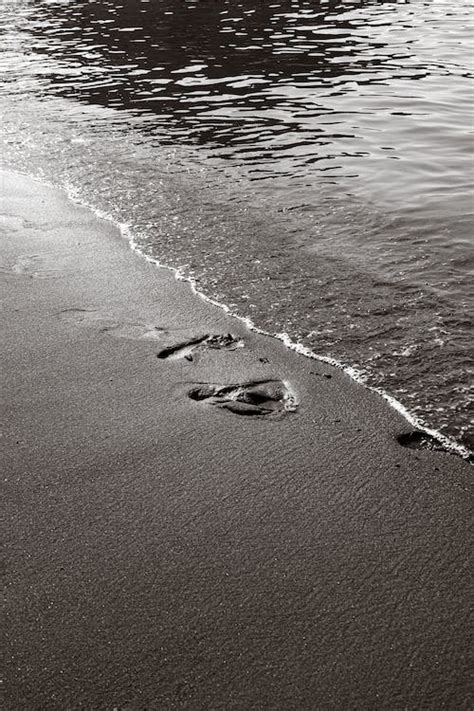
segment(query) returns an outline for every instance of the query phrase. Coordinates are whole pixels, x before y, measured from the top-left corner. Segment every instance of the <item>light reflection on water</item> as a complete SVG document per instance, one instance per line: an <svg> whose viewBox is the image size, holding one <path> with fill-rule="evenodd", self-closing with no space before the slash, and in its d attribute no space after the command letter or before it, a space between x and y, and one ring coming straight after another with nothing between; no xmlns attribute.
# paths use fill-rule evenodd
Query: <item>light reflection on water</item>
<svg viewBox="0 0 474 711"><path fill-rule="evenodd" d="M366 369L370 383L380 385L426 417L431 424L468 441L468 374L472 303L468 277L472 274L472 76L469 38L471 19L469 2L308 2L297 0L265 4L249 0L216 3L212 1L90 2L10 0L0 11L5 21L2 47L5 157L10 163L77 186L85 199L133 224L145 249L170 263L185 266L199 278L203 290L230 304L269 331L287 331L317 351Z"/></svg>

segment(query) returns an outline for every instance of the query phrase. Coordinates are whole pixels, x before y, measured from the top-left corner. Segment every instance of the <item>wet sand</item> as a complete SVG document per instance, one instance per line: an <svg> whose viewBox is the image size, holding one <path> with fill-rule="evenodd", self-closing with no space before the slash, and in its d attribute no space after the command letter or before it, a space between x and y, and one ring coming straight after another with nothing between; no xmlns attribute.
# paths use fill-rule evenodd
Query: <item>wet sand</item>
<svg viewBox="0 0 474 711"><path fill-rule="evenodd" d="M397 438L412 431L407 422L381 399L335 369L287 350L279 341L249 332L243 324L195 296L189 286L131 252L115 227L70 202L63 194L15 174L2 173L3 404L5 425L3 435L6 587L4 709L468 709L471 705L468 684L468 577L471 467L455 455L400 446ZM212 339L229 332L234 338Z"/></svg>

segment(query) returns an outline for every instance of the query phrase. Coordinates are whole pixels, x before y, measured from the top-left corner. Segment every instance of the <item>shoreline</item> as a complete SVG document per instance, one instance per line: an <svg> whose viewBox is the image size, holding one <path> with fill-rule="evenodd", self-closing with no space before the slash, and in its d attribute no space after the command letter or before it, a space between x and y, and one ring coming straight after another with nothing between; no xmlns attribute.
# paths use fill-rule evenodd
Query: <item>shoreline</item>
<svg viewBox="0 0 474 711"><path fill-rule="evenodd" d="M118 222L109 214L84 201L77 197L77 191L60 185L56 185L16 171L11 169L11 173L30 179L54 190L58 190L64 193L70 201L79 206L88 209L101 220L108 222L120 231L122 238L126 240L132 251L159 269L169 270L174 276L176 280L188 283L195 295L209 304L223 310L225 314L243 323L247 329L261 335L279 340L289 349L304 357L327 364L340 370L347 375L356 383L381 397L414 428L435 441L434 446L460 457L470 463L474 463L474 452L465 445L427 424L413 413L400 401L382 388L367 384L362 373L356 368L332 357L318 354L299 342L294 340L286 333L270 333L259 327L247 316L243 316L233 311L227 304L217 301L200 290L198 285L193 278L184 274L180 269L163 263L159 259L147 254L141 250L128 224Z"/></svg>
<svg viewBox="0 0 474 711"><path fill-rule="evenodd" d="M4 284L6 426L4 436L7 518L7 708L329 708L469 707L467 601L470 467L458 457L442 452L400 446L397 440L413 430L383 399L325 362L301 357L272 336L261 335L193 293L189 285L132 252L117 230L58 191L20 175L3 171L2 280Z"/></svg>

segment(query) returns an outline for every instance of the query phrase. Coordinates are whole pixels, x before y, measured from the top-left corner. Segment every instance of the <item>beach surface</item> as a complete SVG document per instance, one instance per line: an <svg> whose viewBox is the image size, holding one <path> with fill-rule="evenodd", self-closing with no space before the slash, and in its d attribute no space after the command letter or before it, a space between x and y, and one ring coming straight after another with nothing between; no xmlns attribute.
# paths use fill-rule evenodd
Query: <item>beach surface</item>
<svg viewBox="0 0 474 711"><path fill-rule="evenodd" d="M473 706L469 687L468 568L472 523L472 469L461 458L444 452L402 446L397 439L413 428L380 397L357 384L341 371L290 351L278 340L251 332L238 320L198 297L187 284L132 252L117 227L70 201L65 194L15 173L3 172L2 179L3 421L4 505L6 550L3 567L6 595L4 650L5 709L467 709Z"/></svg>

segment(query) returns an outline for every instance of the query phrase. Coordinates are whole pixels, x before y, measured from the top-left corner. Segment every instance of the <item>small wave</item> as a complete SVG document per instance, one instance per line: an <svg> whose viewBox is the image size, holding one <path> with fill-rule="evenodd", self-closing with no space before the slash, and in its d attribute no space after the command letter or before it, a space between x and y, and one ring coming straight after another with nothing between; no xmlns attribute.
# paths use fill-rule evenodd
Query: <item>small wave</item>
<svg viewBox="0 0 474 711"><path fill-rule="evenodd" d="M189 283L194 294L206 302L221 309L226 313L242 322L248 329L259 334L272 337L281 341L288 349L292 350L305 357L326 363L341 370L357 383L382 397L388 404L405 418L409 424L429 435L442 445L448 451L465 459L470 459L473 453L470 449L446 436L437 430L429 427L423 420L412 413L399 401L380 387L369 385L364 374L361 370L340 361L332 357L318 354L300 342L294 340L286 333L272 333L258 327L248 316L244 316L232 310L228 305L213 298L200 291L196 280L185 272L183 268L175 267L162 262L157 258L146 253L141 249L133 230L129 224L117 221L111 214L99 208L80 197L78 189L70 184L63 185L52 183L42 177L41 182L50 187L62 190L68 197L74 203L91 210L97 217L112 224L118 228L123 238L125 238L133 251L149 262L162 269L170 270L178 281L185 281Z"/></svg>
<svg viewBox="0 0 474 711"><path fill-rule="evenodd" d="M361 370L329 356L318 354L300 342L294 340L285 332L277 333L267 331L257 326L248 316L244 316L236 312L226 304L215 299L200 291L196 280L190 275L185 273L183 268L171 266L144 252L137 241L138 237L130 224L118 221L107 211L103 210L81 197L78 188L69 183L62 184L50 181L40 168L39 175L23 173L17 170L8 168L13 173L27 177L48 187L64 192L70 201L93 212L98 218L113 224L127 241L131 249L147 261L162 269L166 269L172 272L177 280L188 282L194 294L206 302L221 309L226 313L244 324L246 328L256 333L275 338L280 341L288 348L307 358L326 363L341 370L357 383L382 397L388 404L405 418L409 424L427 434L433 438L448 451L468 460L472 457L473 453L470 449L446 436L437 430L429 427L423 420L412 413L398 400L381 388L367 383L365 374Z"/></svg>

